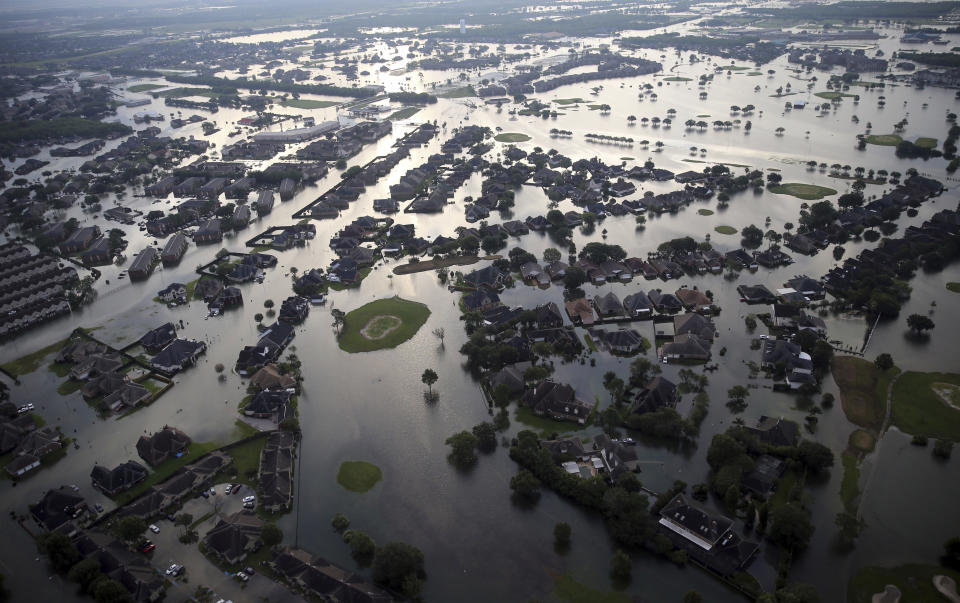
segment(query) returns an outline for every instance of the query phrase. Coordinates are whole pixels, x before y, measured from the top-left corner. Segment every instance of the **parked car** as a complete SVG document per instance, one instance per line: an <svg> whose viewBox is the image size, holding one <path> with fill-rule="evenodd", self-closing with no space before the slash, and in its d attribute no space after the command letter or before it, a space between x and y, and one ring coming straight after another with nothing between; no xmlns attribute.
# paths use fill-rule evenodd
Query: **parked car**
<svg viewBox="0 0 960 603"><path fill-rule="evenodd" d="M247 574L251 576L255 574L256 573L254 569L251 567L246 567L244 571Z"/></svg>
<svg viewBox="0 0 960 603"><path fill-rule="evenodd" d="M184 569L184 565L173 564L164 572L168 575L173 576L178 576L182 573Z"/></svg>
<svg viewBox="0 0 960 603"><path fill-rule="evenodd" d="M253 509L256 507L255 503L251 501L252 502L247 502L243 503L243 508L246 509Z"/></svg>
<svg viewBox="0 0 960 603"><path fill-rule="evenodd" d="M256 498L252 495L243 498L242 501L245 503L251 502L255 502Z"/></svg>
<svg viewBox="0 0 960 603"><path fill-rule="evenodd" d="M139 546L139 551L142 553L147 553L151 552L155 550L156 546L152 541L148 540L144 540Z"/></svg>
<svg viewBox="0 0 960 603"><path fill-rule="evenodd" d="M229 484L225 487L224 492L224 494L227 495L231 493L233 486Z"/></svg>
<svg viewBox="0 0 960 603"><path fill-rule="evenodd" d="M232 493L234 494L238 494L242 488L242 484L234 484L233 486Z"/></svg>
<svg viewBox="0 0 960 603"><path fill-rule="evenodd" d="M239 572L235 575L239 580L243 582L247 582L249 580L249 576L243 572Z"/></svg>
<svg viewBox="0 0 960 603"><path fill-rule="evenodd" d="M104 509L102 505L99 503L95 503L95 508L98 513L102 513Z"/></svg>
<svg viewBox="0 0 960 603"><path fill-rule="evenodd" d="M160 529L154 524L149 524L148 529L154 533L159 533Z"/></svg>
<svg viewBox="0 0 960 603"><path fill-rule="evenodd" d="M209 498L210 495L208 491L206 490L205 490L201 492L201 495L205 498Z"/></svg>

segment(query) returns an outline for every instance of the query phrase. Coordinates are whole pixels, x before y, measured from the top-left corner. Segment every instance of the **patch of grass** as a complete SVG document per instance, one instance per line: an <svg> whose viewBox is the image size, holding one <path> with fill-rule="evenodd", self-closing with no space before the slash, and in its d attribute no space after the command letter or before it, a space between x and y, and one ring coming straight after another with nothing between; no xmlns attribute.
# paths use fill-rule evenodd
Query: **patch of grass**
<svg viewBox="0 0 960 603"><path fill-rule="evenodd" d="M587 346L592 352L597 352L598 349L591 335L589 334L585 334L584 339Z"/></svg>
<svg viewBox="0 0 960 603"><path fill-rule="evenodd" d="M403 120L411 117L415 114L421 110L421 107L405 107L391 114L387 119L391 121Z"/></svg>
<svg viewBox="0 0 960 603"><path fill-rule="evenodd" d="M62 396L70 395L78 391L83 387L84 383L81 381L71 379L66 380L58 386L57 393Z"/></svg>
<svg viewBox="0 0 960 603"><path fill-rule="evenodd" d="M398 318L391 316L380 316L371 320L366 326L364 330L369 338L374 339L380 339L383 335L403 323Z"/></svg>
<svg viewBox="0 0 960 603"><path fill-rule="evenodd" d="M463 87L457 88L437 95L438 97L451 99L475 97L478 95L472 86L465 86Z"/></svg>
<svg viewBox="0 0 960 603"><path fill-rule="evenodd" d="M805 200L818 200L831 195L835 195L837 191L831 188L815 185L800 183L786 183L776 186L770 187L770 191L776 194L781 194L793 196Z"/></svg>
<svg viewBox="0 0 960 603"><path fill-rule="evenodd" d="M893 387L892 423L909 435L923 435L933 438L960 441L960 410L950 405L933 390L933 384L948 384L960 386L960 374L948 373L924 373L911 371L902 374Z"/></svg>
<svg viewBox="0 0 960 603"><path fill-rule="evenodd" d="M868 144L872 144L882 146L895 146L901 142L902 142L902 138L898 135L894 134L887 134L885 135L870 135L866 136L865 140Z"/></svg>
<svg viewBox="0 0 960 603"><path fill-rule="evenodd" d="M871 603L874 594L882 592L887 584L892 584L901 591L901 601L944 601L945 599L936 589L932 581L934 576L940 574L948 576L960 583L960 572L940 566L915 564L909 564L890 568L873 566L860 568L849 580L847 590L847 603Z"/></svg>
<svg viewBox="0 0 960 603"><path fill-rule="evenodd" d="M879 395L877 386L882 374L873 362L851 356L835 356L831 363L831 370L840 392L841 404L848 420L858 426L876 431L880 429L884 418L886 405L885 394Z"/></svg>
<svg viewBox="0 0 960 603"><path fill-rule="evenodd" d="M17 377L31 373L39 368L47 356L62 349L69 339L65 339L23 356L17 359L6 363L0 366L5 372L15 377Z"/></svg>
<svg viewBox="0 0 960 603"><path fill-rule="evenodd" d="M114 499L118 506L123 506L153 486L168 478L178 469L220 446L219 442L193 442L188 447L186 451L181 457L168 459L153 469L146 479L138 484L133 488L120 494Z"/></svg>
<svg viewBox="0 0 960 603"><path fill-rule="evenodd" d="M531 137L525 134L519 133L500 133L494 137L496 141L500 142L511 143L526 142L531 140Z"/></svg>
<svg viewBox="0 0 960 603"><path fill-rule="evenodd" d="M936 148L938 141L936 138L924 137L918 137L914 144L922 148L928 149L932 149Z"/></svg>
<svg viewBox="0 0 960 603"><path fill-rule="evenodd" d="M772 511L779 507L788 503L790 499L790 494L796 485L800 476L796 471L788 469L779 480L775 491L770 498L770 510Z"/></svg>
<svg viewBox="0 0 960 603"><path fill-rule="evenodd" d="M956 293L960 293L960 282L949 282L947 283L946 284L946 289L952 292Z"/></svg>
<svg viewBox="0 0 960 603"><path fill-rule="evenodd" d="M346 461L341 464L337 476L337 483L344 488L352 492L363 493L369 491L378 482L382 479L382 473L379 467L373 464L362 461Z"/></svg>
<svg viewBox="0 0 960 603"><path fill-rule="evenodd" d="M177 98L193 96L201 96L209 98L216 98L220 96L220 94L208 88L177 87L157 94L160 96L172 98Z"/></svg>
<svg viewBox="0 0 960 603"><path fill-rule="evenodd" d="M727 225L719 225L714 228L715 231L720 234L731 235L737 234L738 230L737 228Z"/></svg>
<svg viewBox="0 0 960 603"><path fill-rule="evenodd" d="M825 99L830 100L834 100L839 98L848 97L854 97L855 95L851 94L833 91L822 91L814 94L814 96Z"/></svg>
<svg viewBox="0 0 960 603"><path fill-rule="evenodd" d="M626 593L615 591L604 591L592 588L576 580L570 573L552 575L554 587L553 596L566 603L630 603L631 599Z"/></svg>
<svg viewBox="0 0 960 603"><path fill-rule="evenodd" d="M858 499L860 492L858 484L860 473L857 456L845 451L841 456L841 460L844 472L840 488L840 496L845 509L848 513L855 514L858 507Z"/></svg>
<svg viewBox="0 0 960 603"><path fill-rule="evenodd" d="M539 431L541 435L548 435L555 432L560 433L564 433L577 431L586 427L572 422L562 421L558 421L545 417L538 416L529 407L518 405L514 414L514 419L518 422Z"/></svg>
<svg viewBox="0 0 960 603"><path fill-rule="evenodd" d="M255 479L259 466L261 452L266 441L266 435L264 437L253 439L238 446L223 451L233 459L233 466L227 470L235 473L237 477L230 479L255 488ZM252 474L253 478L249 477Z"/></svg>
<svg viewBox="0 0 960 603"><path fill-rule="evenodd" d="M582 98L577 97L573 98L556 99L551 102L561 105L565 105L578 104L586 102Z"/></svg>
<svg viewBox="0 0 960 603"><path fill-rule="evenodd" d="M282 106L309 110L325 108L341 104L337 101L302 99L286 99L280 102Z"/></svg>
<svg viewBox="0 0 960 603"><path fill-rule="evenodd" d="M729 65L727 66L720 66L723 70L732 71L741 71L750 70L752 67L744 66L739 66Z"/></svg>
<svg viewBox="0 0 960 603"><path fill-rule="evenodd" d="M139 84L131 86L127 89L130 92L138 93L139 92L145 92L162 88L167 87L159 84Z"/></svg>
<svg viewBox="0 0 960 603"><path fill-rule="evenodd" d="M424 304L396 297L373 301L346 314L339 341L339 347L349 353L366 352L395 347L413 337L430 315L430 309ZM400 319L401 324L382 338L372 340L362 336L361 331L372 318L383 315L395 316Z"/></svg>
<svg viewBox="0 0 960 603"><path fill-rule="evenodd" d="M714 211L709 209L703 208L699 209L697 213L700 215L707 216L714 215Z"/></svg>
<svg viewBox="0 0 960 603"><path fill-rule="evenodd" d="M669 77L663 78L663 81L674 82L688 82L693 80L690 78L679 76L671 76Z"/></svg>
<svg viewBox="0 0 960 603"><path fill-rule="evenodd" d="M53 372L57 377L62 378L66 377L71 371L73 367L73 365L69 363L52 363L47 366L49 371Z"/></svg>

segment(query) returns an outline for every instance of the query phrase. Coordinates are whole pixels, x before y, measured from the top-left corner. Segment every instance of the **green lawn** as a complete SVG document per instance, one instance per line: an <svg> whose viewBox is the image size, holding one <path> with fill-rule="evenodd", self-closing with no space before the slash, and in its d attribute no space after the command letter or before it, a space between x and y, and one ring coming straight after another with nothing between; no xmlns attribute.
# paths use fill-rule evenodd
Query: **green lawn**
<svg viewBox="0 0 960 603"><path fill-rule="evenodd" d="M830 100L846 97L853 97L856 95L846 93L831 91L822 91L814 94L814 96L825 99Z"/></svg>
<svg viewBox="0 0 960 603"><path fill-rule="evenodd" d="M438 97L451 99L475 97L478 95L472 86L465 86L463 87L457 88L437 95Z"/></svg>
<svg viewBox="0 0 960 603"><path fill-rule="evenodd" d="M141 92L147 92L153 90L160 89L166 87L165 85L155 84L139 84L131 86L127 89L130 92L138 93Z"/></svg>
<svg viewBox="0 0 960 603"><path fill-rule="evenodd" d="M406 119L411 117L415 114L421 110L421 107L405 107L391 114L388 118L388 120L394 121Z"/></svg>
<svg viewBox="0 0 960 603"><path fill-rule="evenodd" d="M794 488L799 478L799 474L793 470L787 470L778 481L775 491L769 500L771 511L789 502L791 492Z"/></svg>
<svg viewBox="0 0 960 603"><path fill-rule="evenodd" d="M595 343L590 334L585 334L584 339L587 346L592 352L597 352L598 349Z"/></svg>
<svg viewBox="0 0 960 603"><path fill-rule="evenodd" d="M47 356L62 349L67 342L68 338L11 361L3 364L1 368L10 375L17 377L31 373L39 368Z"/></svg>
<svg viewBox="0 0 960 603"><path fill-rule="evenodd" d="M556 99L551 102L561 105L566 105L583 103L585 102L582 98L577 97L573 98Z"/></svg>
<svg viewBox="0 0 960 603"><path fill-rule="evenodd" d="M956 293L960 293L960 282L949 282L946 284L946 288L950 291Z"/></svg>
<svg viewBox="0 0 960 603"><path fill-rule="evenodd" d="M430 315L430 310L425 304L409 301L396 296L395 297L373 301L346 314L338 344L342 350L352 353L365 352L388 348L393 348L413 337ZM400 325L379 338L367 338L360 332L374 319L383 316L392 316L400 320ZM380 330L380 322L374 324L375 330Z"/></svg>
<svg viewBox="0 0 960 603"><path fill-rule="evenodd" d="M923 373L910 371L902 374L893 387L892 422L903 431L911 435L924 435L934 438L960 441L960 409L952 406L934 392L931 386L935 384L951 384L960 387L960 374L948 373Z"/></svg>
<svg viewBox="0 0 960 603"><path fill-rule="evenodd" d="M549 418L536 415L529 407L518 405L513 416L516 421L534 429L538 431L542 434L563 433L577 431L586 427L573 422L565 421L557 421Z"/></svg>
<svg viewBox="0 0 960 603"><path fill-rule="evenodd" d="M341 291L352 288L359 287L361 283L371 272L373 268L367 267L358 271L357 278L353 283L345 284L346 283L333 282L329 283L328 288L334 291Z"/></svg>
<svg viewBox="0 0 960 603"><path fill-rule="evenodd" d="M932 149L936 148L938 141L936 138L924 137L918 137L915 143L919 147L927 149Z"/></svg>
<svg viewBox="0 0 960 603"><path fill-rule="evenodd" d="M728 225L719 225L714 228L715 231L720 234L733 235L739 231L736 228Z"/></svg>
<svg viewBox="0 0 960 603"><path fill-rule="evenodd" d="M378 482L382 479L382 473L379 467L373 464L362 461L346 461L341 464L337 476L337 483L344 488L352 492L364 493L368 491Z"/></svg>
<svg viewBox="0 0 960 603"><path fill-rule="evenodd" d="M182 87L179 87L159 93L160 96L173 98L177 98L193 96L202 96L210 98L216 98L222 95L208 88Z"/></svg>
<svg viewBox="0 0 960 603"><path fill-rule="evenodd" d="M341 104L337 101L314 100L308 99L287 99L280 102L281 106L304 109L320 109L338 105Z"/></svg>
<svg viewBox="0 0 960 603"><path fill-rule="evenodd" d="M553 596L566 603L629 603L633 599L625 593L616 591L604 591L592 588L578 581L569 573L553 575L554 590Z"/></svg>
<svg viewBox="0 0 960 603"><path fill-rule="evenodd" d="M146 479L138 484L133 488L120 494L114 499L118 506L122 506L131 501L151 487L164 480L173 474L177 470L207 453L221 446L218 442L192 442L180 458L172 458L168 459L153 469Z"/></svg>
<svg viewBox="0 0 960 603"><path fill-rule="evenodd" d="M74 393L78 391L83 387L84 382L72 379L66 379L57 389L57 393L62 396L66 396Z"/></svg>
<svg viewBox="0 0 960 603"><path fill-rule="evenodd" d="M886 399L887 379L896 374L896 368L890 370L888 375L882 374L873 362L850 356L835 356L831 364L832 375L840 391L841 404L848 420L856 425L876 432L881 427L886 410Z"/></svg>
<svg viewBox="0 0 960 603"><path fill-rule="evenodd" d="M714 211L713 210L702 208L704 209L699 209L697 213L700 215L707 216L714 215Z"/></svg>
<svg viewBox="0 0 960 603"><path fill-rule="evenodd" d="M525 142L531 140L531 137L525 134L519 133L501 133L494 136L495 140L499 142L512 143Z"/></svg>
<svg viewBox="0 0 960 603"><path fill-rule="evenodd" d="M785 183L780 185L774 186L769 189L773 193L793 196L805 200L818 200L831 195L835 195L837 191L831 188L808 184L798 183Z"/></svg>
<svg viewBox="0 0 960 603"><path fill-rule="evenodd" d="M844 472L840 488L840 495L845 509L848 513L855 514L858 507L858 499L860 492L858 485L860 473L858 463L858 459L852 454L845 452L841 455L841 459Z"/></svg>
<svg viewBox="0 0 960 603"><path fill-rule="evenodd" d="M688 82L693 80L690 78L679 76L671 76L662 79L665 81L672 82Z"/></svg>
<svg viewBox="0 0 960 603"><path fill-rule="evenodd" d="M932 581L933 576L940 574L952 577L955 581L960 582L960 572L933 565L910 564L890 568L873 566L860 568L849 581L847 591L847 603L871 603L873 594L883 591L887 584L895 585L901 592L901 602L933 602L946 600L936 589Z"/></svg>
<svg viewBox="0 0 960 603"><path fill-rule="evenodd" d="M228 471L235 472L236 476L235 480L251 487L255 487L255 479L247 476L256 476L259 466L261 452L266 441L266 437L261 437L224 451L227 454L233 459L233 465Z"/></svg>
<svg viewBox="0 0 960 603"><path fill-rule="evenodd" d="M884 135L870 135L866 136L865 141L869 144L884 146L895 146L901 142L902 142L902 138L898 135L894 134L888 134Z"/></svg>

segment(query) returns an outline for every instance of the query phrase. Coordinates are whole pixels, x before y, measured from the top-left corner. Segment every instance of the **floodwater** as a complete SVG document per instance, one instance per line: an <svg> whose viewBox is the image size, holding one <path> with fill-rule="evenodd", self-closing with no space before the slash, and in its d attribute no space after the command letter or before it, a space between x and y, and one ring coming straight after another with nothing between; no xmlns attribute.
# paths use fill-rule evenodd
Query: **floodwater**
<svg viewBox="0 0 960 603"><path fill-rule="evenodd" d="M568 104L556 119L511 116L472 99L443 100L396 124L392 135L366 148L349 163L357 166L382 153L417 122L436 120L446 131L407 158L334 221L317 221L317 238L305 247L283 252L263 284L243 284L244 308L207 321L202 303L169 309L150 300L166 284L193 280L195 266L208 261L220 246L191 247L178 268L161 269L143 284L116 279L122 267L106 266L95 304L2 346L0 361L10 360L62 338L75 326L98 327L97 337L122 345L162 322L183 320L182 336L205 339L211 347L198 366L176 376L176 387L151 406L121 420L100 420L78 395L58 396L58 380L42 367L13 388L14 401L35 401L42 416L79 442L66 459L14 487L0 481L3 507L23 511L49 487L77 482L91 501L111 505L86 480L93 463L114 464L136 456L135 439L166 424L178 425L196 440L229 439L245 385L234 373L220 384L212 367L218 362L232 368L239 348L258 338L252 314L291 294L289 268L327 267L333 256L326 239L355 217L372 214L372 202L443 143L458 125L479 124L532 136L521 148L553 148L575 160L596 156L608 163L645 161L678 172L719 161L781 171L784 181L817 184L845 191L849 183L805 166L807 160L905 172L910 166L953 187L942 160L898 160L889 146L855 150L855 136L871 121L874 133L887 133L905 115L909 121L904 137L945 136L944 114L955 107L952 90L900 86L861 92L859 105L849 99L820 117L811 92L826 90L824 72L809 93L782 58L762 67L760 76L717 74L700 101L696 78L713 70L709 62L674 67L675 53L647 50L637 54L663 58L665 71L694 81L668 83L652 76L606 81L596 97L588 85L570 85L536 97L541 100L578 97L613 107L609 115ZM553 574L568 572L593 587L609 590L608 563L613 545L600 519L547 492L532 511L511 504L508 482L517 469L502 446L464 474L447 464L445 438L490 418L485 403L458 350L465 340L456 301L432 272L393 277L391 261L376 268L358 289L331 293L328 307L313 308L290 348L302 359L306 385L299 406L303 434L294 512L280 520L288 540L347 567L353 567L347 548L329 526L330 517L341 511L379 543L400 539L425 551L428 601L523 600L550 596ZM840 464L807 491L817 528L809 550L796 560L791 579L816 584L824 601L843 600L848 577L861 565L935 561L948 527L959 525L957 460L939 464L893 429L864 463L861 487L870 482L861 509L868 525L855 551L843 557L832 551L833 517L840 509ZM753 386L743 418L749 425L764 414L804 421L792 395L772 392L769 381L749 379L748 361L759 362L759 352L750 350L743 316L762 309L740 304L736 284L764 284L773 290L798 273L820 277L835 263L830 249L811 257L794 254L793 266L745 274L732 283L719 275L689 277L667 283L642 281L585 288L588 295L613 289L621 298L639 289L688 285L712 291L723 312L716 320L720 337L713 349L727 348L710 380L711 407L696 445L680 450L670 443L643 442L638 446L644 485L658 492L680 479L692 485L707 480L706 448L736 418L725 406L727 388L746 383ZM575 244L605 240L641 257L669 239L687 234L725 251L739 247L739 237L717 234L713 227L796 223L802 200L750 191L733 196L727 209L718 209L715 199L696 203L671 216L651 217L640 231L631 216L607 218L591 232L576 230ZM957 263L936 275L919 274L910 282L914 293L897 320L879 323L866 357L889 351L904 370L956 370L957 299L943 285L960 279ZM349 310L391 294L428 303L432 315L414 338L395 349L351 356L337 349L329 309ZM628 593L644 601L676 601L688 590L699 590L707 601L735 600L735 595L697 568L678 568L652 555L637 555ZM556 363L555 379L575 385L581 398L609 403L600 378L608 369L626 377L629 360L594 353L596 366ZM473 175L441 215L398 214L397 222L415 224L418 236L450 235L463 221L463 198L480 192L481 176ZM243 242L267 227L294 223L290 216L338 180L336 171L221 245L232 251L244 251ZM337 468L345 460L366 460L381 467L385 479L366 494L348 493L335 483ZM731 120L729 106L756 104L752 130L686 131L682 123L691 118ZM840 455L853 428L837 404L821 416L815 437ZM409 73L413 80L372 70L371 80L393 90L458 80L455 72ZM519 285L503 293L504 304L526 306L563 299L560 287L542 290ZM863 320L828 316L829 337L859 348L867 326ZM546 213L548 200L539 188L524 186L506 220ZM904 316L933 309L937 328L923 344L906 340ZM957 202L950 190L899 221L900 231ZM225 109L210 117L224 129L208 138L219 148L237 139L226 137L244 112ZM565 557L552 551L552 526L560 520L573 525L573 547ZM586 143L587 131L650 140L649 148ZM767 589L774 587L776 556L764 550L751 568ZM438 372L439 403L424 404L420 374L428 367ZM665 118L670 107L676 109L673 128L628 126L627 115ZM509 241L539 256L552 242L540 233ZM129 195L121 203L144 212L176 204ZM130 258L153 239L125 225ZM173 131L162 122L163 135L202 137L199 123ZM156 100L150 108L120 109L119 119L130 124L133 112L148 109L171 113ZM337 108L281 111L332 119ZM27 571L9 577L15 592L29 584L34 574ZM639 86L650 82L659 99L637 101ZM645 183L637 192L675 190L675 183ZM783 112L784 101L810 99L808 109ZM47 169L70 169L84 159L55 159ZM782 99L769 96L788 82L800 93ZM874 244L851 241L845 245L847 258ZM550 128L573 130L572 139L550 138ZM880 195L892 186L867 185L866 196ZM653 341L650 323L632 325ZM430 333L440 326L446 331L444 345ZM679 367L663 366L665 376L675 380ZM7 547L0 560L12 564L15 553ZM93 221L74 207L66 215ZM823 391L838 393L829 375ZM895 39L880 42L888 57ZM525 427L514 420L507 437ZM712 208L714 216L698 215L699 208ZM689 395L678 410L689 411ZM506 147L498 143L490 159Z"/></svg>

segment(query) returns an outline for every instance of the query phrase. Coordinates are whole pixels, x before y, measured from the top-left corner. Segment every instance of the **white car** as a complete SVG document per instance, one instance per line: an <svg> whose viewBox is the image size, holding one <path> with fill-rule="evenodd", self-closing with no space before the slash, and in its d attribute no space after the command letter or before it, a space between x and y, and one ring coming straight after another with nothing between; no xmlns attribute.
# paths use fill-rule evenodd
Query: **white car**
<svg viewBox="0 0 960 603"><path fill-rule="evenodd" d="M769 339L769 335L765 334L763 334L758 337L762 340L767 340Z"/></svg>
<svg viewBox="0 0 960 603"><path fill-rule="evenodd" d="M233 486L231 485L227 485L224 490L224 494L230 494L233 488Z"/></svg>
<svg viewBox="0 0 960 603"><path fill-rule="evenodd" d="M250 495L252 496L247 496L242 499L243 504L244 503L255 502L256 499L255 496Z"/></svg>
<svg viewBox="0 0 960 603"><path fill-rule="evenodd" d="M159 527L158 527L154 524L149 524L148 529L154 533L159 533L160 531Z"/></svg>
<svg viewBox="0 0 960 603"><path fill-rule="evenodd" d="M249 580L249 576L243 572L238 572L236 575L237 578L243 582L247 582Z"/></svg>

